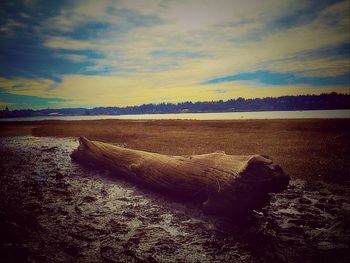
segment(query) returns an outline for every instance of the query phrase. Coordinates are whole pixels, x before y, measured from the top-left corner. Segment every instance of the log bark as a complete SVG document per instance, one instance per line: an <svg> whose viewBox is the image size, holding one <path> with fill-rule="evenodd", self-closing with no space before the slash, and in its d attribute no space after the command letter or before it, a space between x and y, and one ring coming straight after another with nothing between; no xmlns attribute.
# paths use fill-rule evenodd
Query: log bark
<svg viewBox="0 0 350 263"><path fill-rule="evenodd" d="M254 210L258 210L268 203L269 193L280 192L287 188L289 177L283 173L282 169L266 156L258 155L228 155L221 151L207 154L187 156L171 156L148 152L124 148L105 143L89 140L84 137L79 138L80 145L71 155L71 159L84 163L93 163L109 169L119 175L133 180L163 193L194 199L199 199L203 204L204 211L208 213L220 214L232 217L248 213Z"/></svg>

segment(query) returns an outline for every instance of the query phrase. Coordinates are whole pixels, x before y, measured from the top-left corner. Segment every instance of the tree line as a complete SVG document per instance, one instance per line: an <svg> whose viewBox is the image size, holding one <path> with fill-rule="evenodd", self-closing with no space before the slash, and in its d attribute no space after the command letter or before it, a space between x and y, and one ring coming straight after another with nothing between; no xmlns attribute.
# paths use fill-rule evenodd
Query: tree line
<svg viewBox="0 0 350 263"><path fill-rule="evenodd" d="M217 101L195 102L168 103L150 104L145 104L136 106L118 107L96 107L91 109L83 108L44 109L38 110L27 109L17 110L10 110L6 108L0 111L0 118L55 115L64 115L68 116L81 115L115 115L138 114L176 113L225 112L267 111L283 111L306 110L318 110L341 109L350 109L350 94L339 94L334 92L328 94L270 97L249 99L243 98L232 99L225 101L221 100Z"/></svg>

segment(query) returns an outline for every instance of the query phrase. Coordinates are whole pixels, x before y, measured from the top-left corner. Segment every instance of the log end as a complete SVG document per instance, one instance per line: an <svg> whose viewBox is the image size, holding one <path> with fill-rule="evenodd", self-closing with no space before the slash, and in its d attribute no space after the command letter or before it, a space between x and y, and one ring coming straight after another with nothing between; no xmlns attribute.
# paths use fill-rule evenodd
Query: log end
<svg viewBox="0 0 350 263"><path fill-rule="evenodd" d="M259 211L263 207L269 204L270 198L269 193L276 193L284 191L288 186L290 180L279 165L274 164L272 160L265 156L256 155L251 157L247 163L242 169L238 177L227 187L221 192L215 192L209 193L207 201L203 203L203 208L206 213L211 214L218 214L225 215L232 218L246 214L248 214L255 210Z"/></svg>

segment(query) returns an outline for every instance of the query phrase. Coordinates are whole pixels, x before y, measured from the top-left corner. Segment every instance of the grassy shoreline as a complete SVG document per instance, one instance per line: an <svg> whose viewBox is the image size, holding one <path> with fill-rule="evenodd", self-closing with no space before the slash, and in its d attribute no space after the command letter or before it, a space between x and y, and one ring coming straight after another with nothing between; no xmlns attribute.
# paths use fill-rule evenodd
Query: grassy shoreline
<svg viewBox="0 0 350 263"><path fill-rule="evenodd" d="M229 154L264 154L270 156L275 162L280 164L287 174L294 178L309 180L321 180L333 183L350 184L350 119L334 119L330 120L320 119L301 120L235 120L205 121L183 120L102 120L62 121L0 122L0 137L28 135L38 136L71 137L85 136L90 139L113 143L124 143L129 148L174 155L180 155L199 154L222 150Z"/></svg>

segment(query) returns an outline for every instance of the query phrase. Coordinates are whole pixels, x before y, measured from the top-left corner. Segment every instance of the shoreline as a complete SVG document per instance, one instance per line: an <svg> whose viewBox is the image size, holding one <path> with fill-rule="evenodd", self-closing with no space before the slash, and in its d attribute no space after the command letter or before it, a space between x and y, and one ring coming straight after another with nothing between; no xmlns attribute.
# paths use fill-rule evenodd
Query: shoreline
<svg viewBox="0 0 350 263"><path fill-rule="evenodd" d="M350 119L350 109L329 109L327 110L275 110L253 111L237 111L215 112L187 112L165 113L157 113L113 114L80 115L50 115L13 117L5 118L0 118L0 122L25 121L65 120L71 120L75 121L84 120L203 120L201 121L210 120L216 121L223 120L282 120L305 119Z"/></svg>

